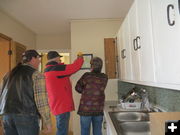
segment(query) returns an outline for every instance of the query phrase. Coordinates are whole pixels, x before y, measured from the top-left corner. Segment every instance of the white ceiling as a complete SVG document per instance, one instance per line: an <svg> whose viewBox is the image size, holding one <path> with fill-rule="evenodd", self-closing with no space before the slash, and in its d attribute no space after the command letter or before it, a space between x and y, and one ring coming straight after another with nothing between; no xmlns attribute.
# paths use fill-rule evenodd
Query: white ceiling
<svg viewBox="0 0 180 135"><path fill-rule="evenodd" d="M125 17L126 14L133 0L0 0L0 9L23 24L37 34L60 34L70 32L70 23L69 23L71 19L99 19L120 18Z"/></svg>

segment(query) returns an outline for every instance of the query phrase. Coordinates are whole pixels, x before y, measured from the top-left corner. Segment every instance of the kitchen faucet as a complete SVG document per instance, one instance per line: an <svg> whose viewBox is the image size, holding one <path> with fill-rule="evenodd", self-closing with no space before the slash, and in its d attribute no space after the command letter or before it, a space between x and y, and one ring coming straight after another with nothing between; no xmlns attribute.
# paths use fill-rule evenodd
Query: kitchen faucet
<svg viewBox="0 0 180 135"><path fill-rule="evenodd" d="M140 107L145 108L149 111L151 111L151 105L150 105L147 91L143 88L141 90L140 88L140 93L142 101L142 106Z"/></svg>

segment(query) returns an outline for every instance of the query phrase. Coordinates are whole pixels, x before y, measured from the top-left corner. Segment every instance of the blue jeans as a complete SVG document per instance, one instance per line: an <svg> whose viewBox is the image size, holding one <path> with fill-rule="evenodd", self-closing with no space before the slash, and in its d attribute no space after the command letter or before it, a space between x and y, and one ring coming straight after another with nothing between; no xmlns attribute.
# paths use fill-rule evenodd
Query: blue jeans
<svg viewBox="0 0 180 135"><path fill-rule="evenodd" d="M39 135L39 116L37 115L20 114L5 114L7 115L3 115L3 121L4 131L4 135Z"/></svg>
<svg viewBox="0 0 180 135"><path fill-rule="evenodd" d="M100 116L80 116L81 131L81 135L90 135L90 130L91 124L92 122L93 131L93 135L102 135L102 127L103 117L102 115Z"/></svg>
<svg viewBox="0 0 180 135"><path fill-rule="evenodd" d="M57 130L56 135L68 135L69 120L70 118L70 112L68 112L58 115L56 115L56 124Z"/></svg>

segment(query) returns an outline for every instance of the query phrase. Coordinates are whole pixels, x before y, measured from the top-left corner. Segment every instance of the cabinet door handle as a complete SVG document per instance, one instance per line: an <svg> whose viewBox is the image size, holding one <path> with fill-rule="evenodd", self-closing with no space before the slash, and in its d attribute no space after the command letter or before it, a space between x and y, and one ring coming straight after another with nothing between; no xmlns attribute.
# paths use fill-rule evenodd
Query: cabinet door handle
<svg viewBox="0 0 180 135"><path fill-rule="evenodd" d="M125 49L124 48L121 52L121 58L124 59L126 58L125 51L127 50Z"/></svg>
<svg viewBox="0 0 180 135"><path fill-rule="evenodd" d="M141 48L140 41L140 36L137 36L136 39L137 49L140 49Z"/></svg>
<svg viewBox="0 0 180 135"><path fill-rule="evenodd" d="M138 50L136 39L133 39L133 46L135 51Z"/></svg>
<svg viewBox="0 0 180 135"><path fill-rule="evenodd" d="M175 20L171 21L170 16L170 8L173 9L174 9L174 5L170 4L167 6L167 16L168 24L171 26L175 25Z"/></svg>

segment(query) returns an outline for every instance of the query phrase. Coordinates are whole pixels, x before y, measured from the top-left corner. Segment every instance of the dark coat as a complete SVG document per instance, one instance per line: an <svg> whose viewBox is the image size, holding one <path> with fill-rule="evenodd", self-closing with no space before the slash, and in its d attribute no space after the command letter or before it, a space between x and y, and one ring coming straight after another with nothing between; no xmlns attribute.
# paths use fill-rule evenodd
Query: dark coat
<svg viewBox="0 0 180 135"><path fill-rule="evenodd" d="M76 91L82 94L81 96L80 103L78 111L79 116L80 115L88 116L95 115L103 115L103 110L104 106L105 96L104 91L106 87L108 79L107 75L103 73L87 72L79 79L79 80L76 85L76 88L75 86Z"/></svg>

